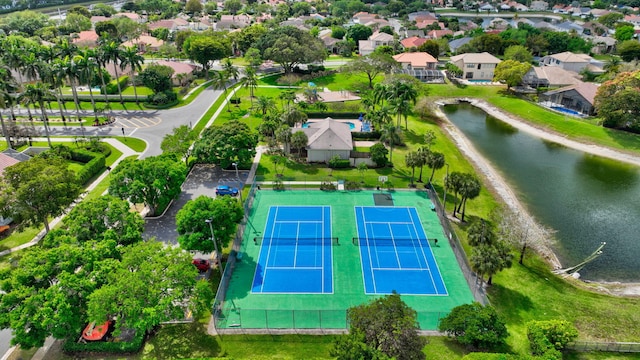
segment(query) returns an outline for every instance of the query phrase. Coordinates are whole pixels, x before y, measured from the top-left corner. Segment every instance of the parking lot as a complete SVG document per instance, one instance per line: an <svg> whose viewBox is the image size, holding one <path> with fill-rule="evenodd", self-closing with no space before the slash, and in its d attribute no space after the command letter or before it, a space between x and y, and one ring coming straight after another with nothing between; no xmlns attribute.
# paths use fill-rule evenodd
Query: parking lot
<svg viewBox="0 0 640 360"><path fill-rule="evenodd" d="M157 240L167 244L176 245L178 235L176 229L176 223L175 218L176 214L184 205L188 201L203 195L215 197L215 187L222 184L240 188L242 184L246 181L249 171L237 171L241 181L239 182L235 170L228 171L212 165L196 165L191 171L182 187L183 190L178 199L175 200L162 216L145 219L145 230L142 237L146 240L154 238Z"/></svg>

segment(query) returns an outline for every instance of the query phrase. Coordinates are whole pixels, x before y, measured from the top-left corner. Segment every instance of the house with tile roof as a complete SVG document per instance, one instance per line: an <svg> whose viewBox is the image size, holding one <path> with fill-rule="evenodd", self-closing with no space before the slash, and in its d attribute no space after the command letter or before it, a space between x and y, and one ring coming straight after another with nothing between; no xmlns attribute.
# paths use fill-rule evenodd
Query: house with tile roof
<svg viewBox="0 0 640 360"><path fill-rule="evenodd" d="M403 40L400 41L401 45L406 49L416 48L420 46L426 42L428 40L425 38L414 36L403 39Z"/></svg>
<svg viewBox="0 0 640 360"><path fill-rule="evenodd" d="M164 41L149 35L142 35L137 38L129 40L121 44L122 47L128 47L133 46L137 47L138 51L143 53L148 51L157 52L164 43Z"/></svg>
<svg viewBox="0 0 640 360"><path fill-rule="evenodd" d="M547 66L557 66L569 71L579 73L587 67L589 71L596 72L602 72L603 63L597 61L590 56L585 54L576 54L568 51L561 53L553 54L545 56L540 59L540 64Z"/></svg>
<svg viewBox="0 0 640 360"><path fill-rule="evenodd" d="M466 53L450 57L450 62L454 64L463 71L463 78L469 80L483 80L488 81L493 80L495 68L502 61L487 52L482 53Z"/></svg>
<svg viewBox="0 0 640 360"><path fill-rule="evenodd" d="M175 86L182 86L189 82L188 81L192 79L193 73L197 67L194 65L188 63L176 61L170 61L160 60L155 62L156 64L171 67L174 71L172 77L172 81Z"/></svg>
<svg viewBox="0 0 640 360"><path fill-rule="evenodd" d="M393 46L395 38L391 35L386 33L380 32L375 32L366 40L360 40L358 44L359 54L363 56L369 55L374 52L377 47L382 46Z"/></svg>
<svg viewBox="0 0 640 360"><path fill-rule="evenodd" d="M437 69L437 60L431 55L425 52L409 52L398 54L393 56L394 59L402 65L398 72L412 76L423 82L435 82L440 83L444 81L444 75L441 71Z"/></svg>
<svg viewBox="0 0 640 360"><path fill-rule="evenodd" d="M446 36L450 36L453 35L453 31L452 31L448 29L443 29L445 30L432 30L427 33L427 37L433 39L440 39Z"/></svg>
<svg viewBox="0 0 640 360"><path fill-rule="evenodd" d="M349 159L351 151L353 150L353 141L350 128L348 124L334 120L330 118L317 122L309 123L309 127L300 129L307 135L308 141L306 149L308 162L321 162L328 163L333 157L337 156L343 159Z"/></svg>
<svg viewBox="0 0 640 360"><path fill-rule="evenodd" d="M542 94L541 99L544 101L559 105L568 109L574 110L586 115L594 115L594 101L599 85L592 83L581 82L581 83L564 87L554 90L548 91Z"/></svg>
<svg viewBox="0 0 640 360"><path fill-rule="evenodd" d="M81 48L95 48L98 43L99 35L93 30L88 30L84 31L79 32L81 33L73 34L71 37L73 43L77 46Z"/></svg>
<svg viewBox="0 0 640 360"><path fill-rule="evenodd" d="M522 83L533 88L546 87L554 88L572 85L576 85L582 82L580 74L570 71L564 70L563 68L554 66L535 66L530 68L528 72L523 77Z"/></svg>

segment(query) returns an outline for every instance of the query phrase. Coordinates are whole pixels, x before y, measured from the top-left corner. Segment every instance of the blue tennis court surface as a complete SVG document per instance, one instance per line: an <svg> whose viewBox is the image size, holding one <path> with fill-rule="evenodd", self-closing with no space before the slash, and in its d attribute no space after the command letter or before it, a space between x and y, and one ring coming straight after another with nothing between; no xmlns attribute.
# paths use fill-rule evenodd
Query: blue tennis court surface
<svg viewBox="0 0 640 360"><path fill-rule="evenodd" d="M257 264L253 280L252 293L333 293L332 258L331 221L331 206L270 206Z"/></svg>
<svg viewBox="0 0 640 360"><path fill-rule="evenodd" d="M417 211L415 207L364 207L357 206L355 210L361 261L366 294L389 294L394 291L400 294L411 295L448 295L447 291L436 263L427 237L421 224Z"/></svg>

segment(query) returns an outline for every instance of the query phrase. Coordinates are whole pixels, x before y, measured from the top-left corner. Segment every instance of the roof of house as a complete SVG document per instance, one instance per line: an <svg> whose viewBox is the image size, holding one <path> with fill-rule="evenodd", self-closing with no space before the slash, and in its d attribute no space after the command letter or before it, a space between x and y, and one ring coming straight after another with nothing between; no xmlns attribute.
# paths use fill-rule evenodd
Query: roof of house
<svg viewBox="0 0 640 360"><path fill-rule="evenodd" d="M376 32L369 37L369 40L378 41L389 42L394 40L394 36L383 32Z"/></svg>
<svg viewBox="0 0 640 360"><path fill-rule="evenodd" d="M591 57L585 54L575 54L571 52L567 51L565 52L548 55L548 57L550 57L562 62L571 63L580 63L589 62L591 58Z"/></svg>
<svg viewBox="0 0 640 360"><path fill-rule="evenodd" d="M462 59L466 63L478 63L497 64L501 62L501 60L492 55L487 52L481 53L467 53L453 56L449 59L453 62L456 62Z"/></svg>
<svg viewBox="0 0 640 360"><path fill-rule="evenodd" d="M76 35L78 36L74 38L73 39L73 43L86 43L95 42L99 39L99 35L93 30L85 30L87 31L82 31Z"/></svg>
<svg viewBox="0 0 640 360"><path fill-rule="evenodd" d="M303 128L302 131L304 131L308 138L308 142L307 149L314 150L353 150L353 143L349 125L341 122L336 121L331 118L326 118L325 120L316 123L310 124L308 128Z"/></svg>
<svg viewBox="0 0 640 360"><path fill-rule="evenodd" d="M184 73L185 74L191 74L197 66L190 64L182 62L174 61L159 60L159 61L154 62L157 64L171 67L174 71L173 77L177 76L176 75Z"/></svg>
<svg viewBox="0 0 640 360"><path fill-rule="evenodd" d="M580 75L574 72L566 70L560 67L554 66L544 66L540 67L532 67L532 69L535 73L538 79L546 79L549 83L550 86L558 86L575 85L581 83Z"/></svg>
<svg viewBox="0 0 640 360"><path fill-rule="evenodd" d="M428 32L428 36L429 36L435 39L441 38L447 35L452 35L453 33L454 32L448 29L444 29L446 30L432 30Z"/></svg>
<svg viewBox="0 0 640 360"><path fill-rule="evenodd" d="M140 15L136 14L138 13L126 12L121 12L114 15L115 16L126 17L132 20L138 20L140 19Z"/></svg>
<svg viewBox="0 0 640 360"><path fill-rule="evenodd" d="M404 48L407 48L418 47L423 44L427 41L427 39L415 36L414 36L407 38L400 41L400 42Z"/></svg>
<svg viewBox="0 0 640 360"><path fill-rule="evenodd" d="M123 43L122 46L129 47L129 46L133 46L137 44L144 44L151 47L159 47L163 45L165 41L161 40L149 35L141 35L140 37L135 39L129 40Z"/></svg>
<svg viewBox="0 0 640 360"><path fill-rule="evenodd" d="M392 56L395 60L401 63L410 63L412 67L417 67L424 66L428 63L437 63L437 60L431 55L425 52L414 52L410 53L403 53Z"/></svg>
<svg viewBox="0 0 640 360"><path fill-rule="evenodd" d="M20 162L20 161L17 160L5 154L1 153L0 154L0 175L2 175L5 169Z"/></svg>
<svg viewBox="0 0 640 360"><path fill-rule="evenodd" d="M375 46L374 42L369 40L359 40L358 45L359 52L361 53L364 51L374 51L376 47Z"/></svg>
<svg viewBox="0 0 640 360"><path fill-rule="evenodd" d="M552 95L568 91L574 90L578 93L587 101L592 105L594 104L594 101L599 85L592 83L580 82L579 84L563 87L559 89L549 91L543 94L546 95Z"/></svg>
<svg viewBox="0 0 640 360"><path fill-rule="evenodd" d="M472 39L471 37L462 37L464 38L455 39L450 41L449 43L449 47L453 50L455 49L455 50L465 44L469 43Z"/></svg>

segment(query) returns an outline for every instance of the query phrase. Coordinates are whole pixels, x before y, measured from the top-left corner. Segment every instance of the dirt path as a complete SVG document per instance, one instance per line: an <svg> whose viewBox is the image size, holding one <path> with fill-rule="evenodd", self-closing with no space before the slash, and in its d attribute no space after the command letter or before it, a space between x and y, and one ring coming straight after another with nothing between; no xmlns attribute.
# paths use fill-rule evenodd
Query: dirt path
<svg viewBox="0 0 640 360"><path fill-rule="evenodd" d="M481 155L464 135L447 118L439 106L436 110L436 115L445 121L443 128L460 150L473 164L478 171L485 177L492 188L499 197L512 211L523 214L532 227L537 223L513 192L507 183L493 167L491 163ZM469 103L483 110L492 116L518 129L537 137L588 153L640 166L640 156L632 155L597 145L586 144L568 139L559 134L546 131L519 120L509 114L503 112L485 101L477 99L458 99ZM590 289L615 295L630 296L640 296L640 284L634 283L617 283L597 283L597 286L589 286ZM561 269L562 265L552 249L546 248L542 255L554 269Z"/></svg>

